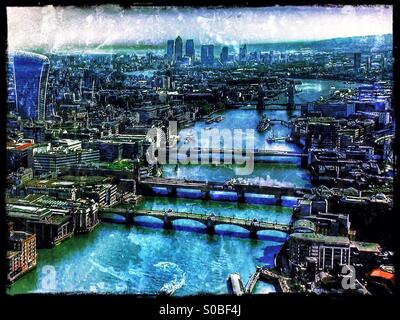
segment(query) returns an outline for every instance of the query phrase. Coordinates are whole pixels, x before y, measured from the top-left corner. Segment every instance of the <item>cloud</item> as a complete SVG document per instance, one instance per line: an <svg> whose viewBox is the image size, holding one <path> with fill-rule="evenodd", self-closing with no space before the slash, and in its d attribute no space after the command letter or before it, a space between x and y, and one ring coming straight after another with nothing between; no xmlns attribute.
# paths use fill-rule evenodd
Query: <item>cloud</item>
<svg viewBox="0 0 400 320"><path fill-rule="evenodd" d="M184 39L193 38L197 44L208 43L230 44L235 43L251 43L325 39L338 37L370 35L392 33L392 7L390 6L298 7L238 8L166 8L148 7L123 8L112 5L85 8L73 7L7 7L8 27L8 40L10 49L40 48L50 50L55 50L70 46L93 46L130 44L163 44L168 39L172 39L179 35Z"/></svg>

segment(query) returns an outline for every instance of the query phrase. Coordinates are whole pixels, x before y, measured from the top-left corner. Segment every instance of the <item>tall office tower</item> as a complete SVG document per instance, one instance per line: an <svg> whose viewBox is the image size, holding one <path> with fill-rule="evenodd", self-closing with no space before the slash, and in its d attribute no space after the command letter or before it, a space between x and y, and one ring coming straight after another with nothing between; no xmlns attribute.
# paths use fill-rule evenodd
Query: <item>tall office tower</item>
<svg viewBox="0 0 400 320"><path fill-rule="evenodd" d="M366 62L366 68L367 72L370 72L371 70L371 58L372 57L368 56Z"/></svg>
<svg viewBox="0 0 400 320"><path fill-rule="evenodd" d="M242 62L246 62L247 60L247 46L246 44L241 48L239 50L239 61Z"/></svg>
<svg viewBox="0 0 400 320"><path fill-rule="evenodd" d="M208 48L208 63L209 65L213 65L214 61L214 45L209 45Z"/></svg>
<svg viewBox="0 0 400 320"><path fill-rule="evenodd" d="M174 53L174 40L168 40L167 43L167 56L169 59L173 59Z"/></svg>
<svg viewBox="0 0 400 320"><path fill-rule="evenodd" d="M208 54L208 45L202 45L201 48L201 63L203 64L207 64Z"/></svg>
<svg viewBox="0 0 400 320"><path fill-rule="evenodd" d="M201 48L201 63L207 65L212 65L214 62L214 45L202 45Z"/></svg>
<svg viewBox="0 0 400 320"><path fill-rule="evenodd" d="M361 53L357 52L358 53L354 53L354 70L357 71L360 69L361 65Z"/></svg>
<svg viewBox="0 0 400 320"><path fill-rule="evenodd" d="M195 54L194 41L191 39L186 41L185 54L186 56L191 58L193 60L195 58Z"/></svg>
<svg viewBox="0 0 400 320"><path fill-rule="evenodd" d="M15 76L14 65L13 56L9 55L8 54L7 67L6 75L7 89L7 110L10 111L16 112L17 110L16 97Z"/></svg>
<svg viewBox="0 0 400 320"><path fill-rule="evenodd" d="M381 54L380 64L381 66L381 70L384 71L386 66L385 62L385 58L384 54Z"/></svg>
<svg viewBox="0 0 400 320"><path fill-rule="evenodd" d="M49 71L49 59L45 56L37 54L25 52L19 52L14 54L14 74L16 93L16 97L17 111L23 119L44 120L46 113L46 102L47 86Z"/></svg>
<svg viewBox="0 0 400 320"><path fill-rule="evenodd" d="M228 60L228 47L224 46L221 51L220 58L221 61L224 65Z"/></svg>
<svg viewBox="0 0 400 320"><path fill-rule="evenodd" d="M175 39L174 50L174 60L177 61L181 59L183 54L183 44L182 40L180 36L179 36Z"/></svg>

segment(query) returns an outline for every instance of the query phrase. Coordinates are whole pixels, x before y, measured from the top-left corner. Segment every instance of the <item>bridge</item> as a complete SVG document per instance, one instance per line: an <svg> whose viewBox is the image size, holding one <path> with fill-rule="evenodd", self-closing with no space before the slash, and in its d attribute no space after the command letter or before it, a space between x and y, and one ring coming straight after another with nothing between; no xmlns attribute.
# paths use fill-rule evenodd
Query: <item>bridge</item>
<svg viewBox="0 0 400 320"><path fill-rule="evenodd" d="M305 194L310 194L311 190L307 188L288 187L278 186L272 186L253 184L248 184L237 182L233 183L229 182L223 182L187 180L155 177L147 177L141 179L139 182L139 186L142 190L141 191L145 193L147 192L154 193L153 187L166 187L169 191L169 196L176 197L177 195L176 188L187 189L192 189L201 191L203 194L203 199L211 199L210 195L210 191L236 192L238 200L238 202L245 202L245 193L250 193L267 195L271 195L275 196L277 206L282 204L282 196L301 197Z"/></svg>
<svg viewBox="0 0 400 320"><path fill-rule="evenodd" d="M259 221L255 219L249 219L230 217L220 216L214 215L184 212L175 212L171 210L161 211L163 210L154 210L118 208L105 208L100 210L100 214L109 213L116 214L125 217L127 223L134 223L135 217L142 216L154 217L157 218L163 222L163 228L168 229L172 229L172 221L185 219L201 222L206 228L206 232L209 234L214 234L216 225L233 225L241 227L248 231L251 238L257 238L257 232L265 230L271 230L289 233L290 231L290 225Z"/></svg>
<svg viewBox="0 0 400 320"><path fill-rule="evenodd" d="M278 157L290 157L307 158L309 154L300 152L283 150L270 150L254 148L255 149L235 149L213 148L191 147L185 152L186 156L190 157L193 153L199 157L205 155L223 155L221 154L228 155L232 155L247 156L251 154L255 157L267 156ZM167 149L167 154L168 156L169 149Z"/></svg>

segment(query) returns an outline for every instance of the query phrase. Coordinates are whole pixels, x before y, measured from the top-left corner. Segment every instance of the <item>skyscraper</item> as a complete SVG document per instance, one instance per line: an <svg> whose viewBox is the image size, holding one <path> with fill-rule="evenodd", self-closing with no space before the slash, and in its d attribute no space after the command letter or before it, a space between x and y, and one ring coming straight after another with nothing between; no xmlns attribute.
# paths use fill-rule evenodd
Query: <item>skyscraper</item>
<svg viewBox="0 0 400 320"><path fill-rule="evenodd" d="M207 65L212 65L214 62L214 45L202 45L201 48L201 63Z"/></svg>
<svg viewBox="0 0 400 320"><path fill-rule="evenodd" d="M17 110L16 94L15 81L15 77L14 64L13 57L9 55L8 57L7 64L7 70L6 74L7 80L7 101L8 111L11 111L16 112Z"/></svg>
<svg viewBox="0 0 400 320"><path fill-rule="evenodd" d="M386 66L385 59L385 58L384 54L381 54L380 64L382 72L383 71L384 71Z"/></svg>
<svg viewBox="0 0 400 320"><path fill-rule="evenodd" d="M241 48L239 50L239 61L242 62L246 62L247 60L247 46L246 44Z"/></svg>
<svg viewBox="0 0 400 320"><path fill-rule="evenodd" d="M360 52L356 52L355 54L354 52L354 70L356 71L360 69L361 65L361 54Z"/></svg>
<svg viewBox="0 0 400 320"><path fill-rule="evenodd" d="M167 57L170 59L172 59L174 55L174 40L168 40L167 43Z"/></svg>
<svg viewBox="0 0 400 320"><path fill-rule="evenodd" d="M195 58L195 54L194 41L191 39L190 39L186 41L185 54L187 56L193 59Z"/></svg>
<svg viewBox="0 0 400 320"><path fill-rule="evenodd" d="M49 72L49 59L45 56L37 54L25 52L19 52L14 55L14 72L17 111L23 119L44 120L46 113L46 104L47 84Z"/></svg>
<svg viewBox="0 0 400 320"><path fill-rule="evenodd" d="M211 66L214 62L214 45L209 45L208 48L208 61Z"/></svg>
<svg viewBox="0 0 400 320"><path fill-rule="evenodd" d="M368 56L366 62L366 68L367 72L370 72L371 70L371 58L372 57Z"/></svg>
<svg viewBox="0 0 400 320"><path fill-rule="evenodd" d="M220 58L221 61L224 65L228 60L228 47L224 46L221 51Z"/></svg>
<svg viewBox="0 0 400 320"><path fill-rule="evenodd" d="M174 54L174 60L177 61L181 59L183 55L183 44L182 40L180 36L179 36L175 39Z"/></svg>

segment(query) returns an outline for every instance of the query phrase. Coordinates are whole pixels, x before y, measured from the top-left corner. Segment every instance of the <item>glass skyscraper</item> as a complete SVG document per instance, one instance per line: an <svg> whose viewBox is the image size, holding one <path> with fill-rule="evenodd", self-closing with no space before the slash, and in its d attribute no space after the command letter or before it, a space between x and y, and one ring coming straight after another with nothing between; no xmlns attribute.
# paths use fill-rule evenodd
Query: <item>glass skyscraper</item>
<svg viewBox="0 0 400 320"><path fill-rule="evenodd" d="M174 55L174 40L168 40L167 43L167 57L170 59L172 59Z"/></svg>
<svg viewBox="0 0 400 320"><path fill-rule="evenodd" d="M212 65L214 62L214 45L202 45L201 48L201 63L207 65Z"/></svg>
<svg viewBox="0 0 400 320"><path fill-rule="evenodd" d="M45 119L46 109L46 95L49 70L49 61L47 57L42 55L25 52L18 52L13 55L14 76L16 103L16 111L18 112L22 119L43 120Z"/></svg>
<svg viewBox="0 0 400 320"><path fill-rule="evenodd" d="M194 41L191 39L187 40L186 42L185 55L194 59L195 55Z"/></svg>
<svg viewBox="0 0 400 320"><path fill-rule="evenodd" d="M183 44L182 40L180 36L178 36L175 41L175 47L174 56L174 60L177 61L181 59L182 59L183 53Z"/></svg>

